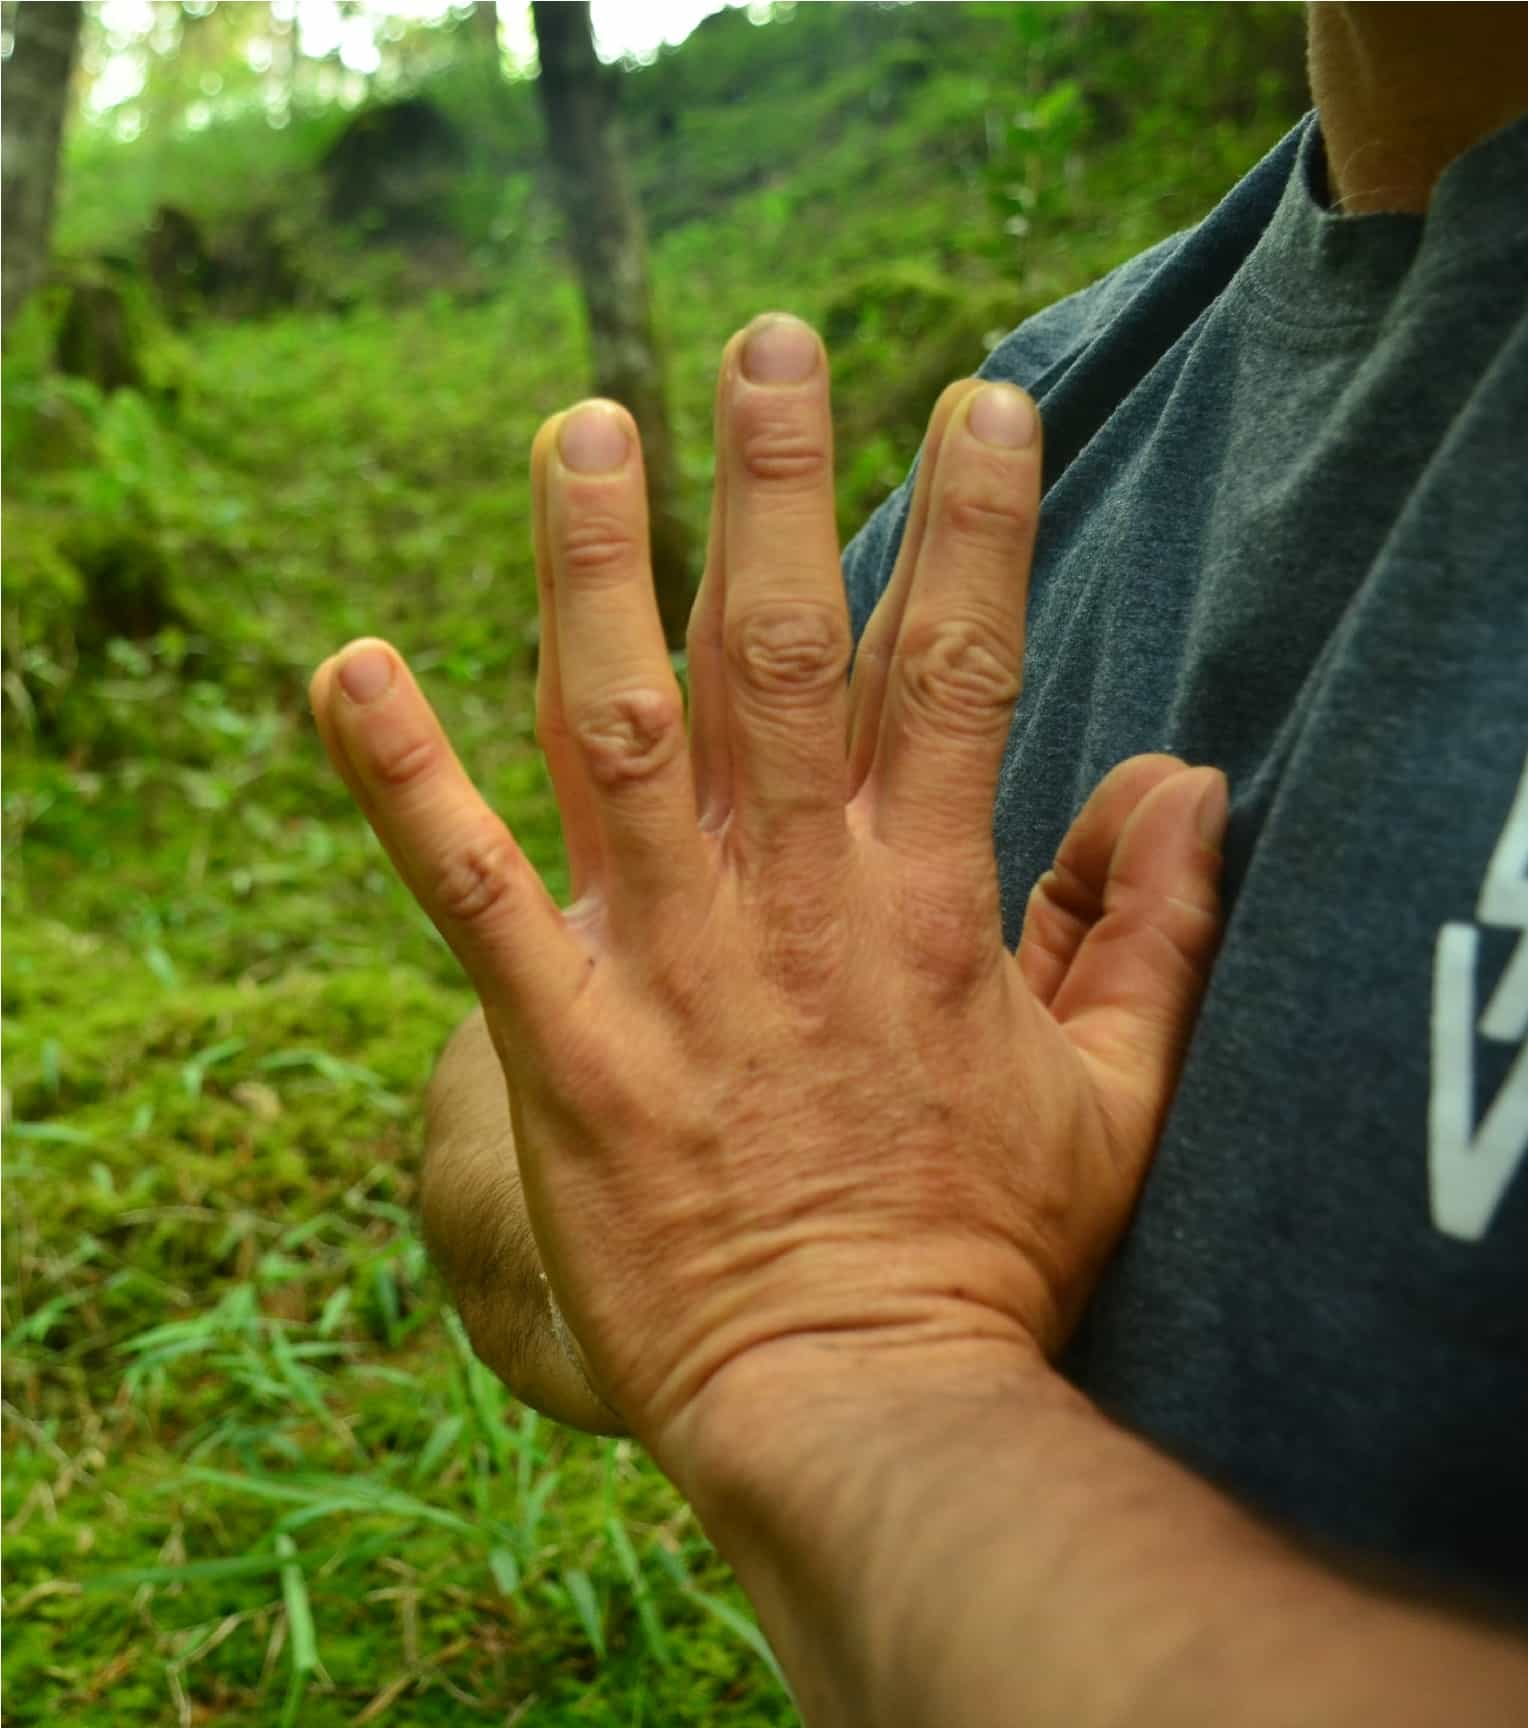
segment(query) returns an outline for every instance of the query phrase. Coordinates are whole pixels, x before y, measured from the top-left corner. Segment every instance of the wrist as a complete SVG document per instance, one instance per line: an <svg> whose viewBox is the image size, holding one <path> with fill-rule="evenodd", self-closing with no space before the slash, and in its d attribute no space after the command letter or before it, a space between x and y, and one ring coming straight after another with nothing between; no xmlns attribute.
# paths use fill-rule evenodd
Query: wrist
<svg viewBox="0 0 1528 1728"><path fill-rule="evenodd" d="M793 1686L802 1716L811 1726L921 1719L904 1689L881 1710L875 1700L885 1676L910 1672L894 1652L923 1620L922 1606L930 1576L957 1574L991 1523L993 1502L971 1486L992 1481L994 1465L1029 1421L1079 1399L1028 1341L877 1350L826 1340L774 1345L716 1376L696 1403L681 1439L664 1461L721 1553L734 1568ZM912 1666L931 1674L940 1662Z"/></svg>
<svg viewBox="0 0 1528 1728"><path fill-rule="evenodd" d="M987 1341L913 1348L882 1349L804 1338L766 1346L714 1376L694 1403L672 1452L672 1472L697 1509L723 1527L734 1517L752 1521L752 1501L762 1495L772 1504L787 1480L801 1483L804 1491L827 1485L840 1468L894 1457L904 1446L930 1443L942 1432L958 1431L995 1409L1045 1396L1061 1383L1037 1347L1025 1341Z"/></svg>

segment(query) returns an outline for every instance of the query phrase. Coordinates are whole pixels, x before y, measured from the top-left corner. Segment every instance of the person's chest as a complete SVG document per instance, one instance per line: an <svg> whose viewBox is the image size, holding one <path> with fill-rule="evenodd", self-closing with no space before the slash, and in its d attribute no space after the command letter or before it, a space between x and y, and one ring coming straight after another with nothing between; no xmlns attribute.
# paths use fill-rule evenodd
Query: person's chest
<svg viewBox="0 0 1528 1728"><path fill-rule="evenodd" d="M1227 932L1169 1123L1135 1223L1071 1355L1073 1372L1108 1408L1227 1486L1307 1531L1521 1591L1528 1588L1528 1492L1519 1461L1528 1415L1528 1005L1528 514L1511 451L1523 370L1494 365L1440 381L1409 422L1395 400L1406 367L1335 357L1271 383L1252 352L1189 346L1088 449L1051 496L1031 616L1026 685L1000 787L995 830L1011 924L1084 794L1116 760L1158 748L1224 767L1232 779Z"/></svg>

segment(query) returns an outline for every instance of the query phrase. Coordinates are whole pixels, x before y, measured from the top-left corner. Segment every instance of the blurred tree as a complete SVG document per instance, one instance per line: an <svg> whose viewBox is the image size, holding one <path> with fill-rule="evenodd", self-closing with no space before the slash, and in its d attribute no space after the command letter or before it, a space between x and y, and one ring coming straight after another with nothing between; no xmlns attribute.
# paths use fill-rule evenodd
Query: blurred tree
<svg viewBox="0 0 1528 1728"><path fill-rule="evenodd" d="M647 479L654 580L666 637L673 647L683 643L691 592L691 539L679 509L677 465L668 415L663 361L654 330L642 214L626 166L618 109L618 73L597 60L587 4L538 1L532 7L540 59L538 85L548 145L570 247L581 284L593 349L595 391L627 405L640 428Z"/></svg>
<svg viewBox="0 0 1528 1728"><path fill-rule="evenodd" d="M3 260L3 279L0 283L0 323L7 332L15 315L41 279L46 269L63 132L68 110L73 66L79 38L82 8L76 0L47 5L41 0L23 0L11 17L12 51L4 63L0 102L0 152L3 156L3 218L0 222L0 256Z"/></svg>
<svg viewBox="0 0 1528 1728"><path fill-rule="evenodd" d="M469 16L468 25L475 49L487 63L497 69L500 56L499 20L497 0L476 0Z"/></svg>

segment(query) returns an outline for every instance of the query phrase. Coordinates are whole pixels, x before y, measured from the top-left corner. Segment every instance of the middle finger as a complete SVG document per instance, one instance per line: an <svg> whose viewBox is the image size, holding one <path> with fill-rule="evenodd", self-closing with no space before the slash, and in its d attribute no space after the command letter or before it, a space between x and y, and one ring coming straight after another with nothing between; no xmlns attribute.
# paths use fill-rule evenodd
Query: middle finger
<svg viewBox="0 0 1528 1728"><path fill-rule="evenodd" d="M834 505L832 444L826 358L816 334L797 319L776 315L757 320L736 350L736 370L727 383L725 540L726 576L724 637L729 677L734 821L744 855L788 852L819 866L849 844L845 818L847 682L850 630L839 562Z"/></svg>

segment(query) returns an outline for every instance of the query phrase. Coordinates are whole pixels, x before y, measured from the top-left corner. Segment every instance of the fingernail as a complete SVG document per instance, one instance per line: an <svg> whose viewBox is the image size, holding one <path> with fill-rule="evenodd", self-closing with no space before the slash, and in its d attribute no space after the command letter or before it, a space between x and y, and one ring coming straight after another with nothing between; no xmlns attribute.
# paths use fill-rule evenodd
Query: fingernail
<svg viewBox="0 0 1528 1728"><path fill-rule="evenodd" d="M789 385L803 383L816 369L819 347L816 336L806 324L789 315L775 315L751 331L744 345L742 359L744 375L752 382L769 385Z"/></svg>
<svg viewBox="0 0 1528 1728"><path fill-rule="evenodd" d="M565 418L559 430L558 442L561 458L568 468L576 472L591 474L615 472L625 464L629 449L629 438L625 417L608 404L593 402L578 407Z"/></svg>
<svg viewBox="0 0 1528 1728"><path fill-rule="evenodd" d="M1228 786L1225 776L1218 771L1208 770L1210 777L1200 797L1196 811L1196 820L1200 838L1207 847L1219 850L1224 837L1228 819Z"/></svg>
<svg viewBox="0 0 1528 1728"><path fill-rule="evenodd" d="M337 675L342 688L353 702L364 705L376 700L390 687L393 679L392 657L382 648L368 646L353 651L340 660Z"/></svg>
<svg viewBox="0 0 1528 1728"><path fill-rule="evenodd" d="M968 426L973 435L984 443L1001 448L1016 449L1029 445L1035 436L1037 417L1031 401L1012 385L992 383L977 393L968 412Z"/></svg>

